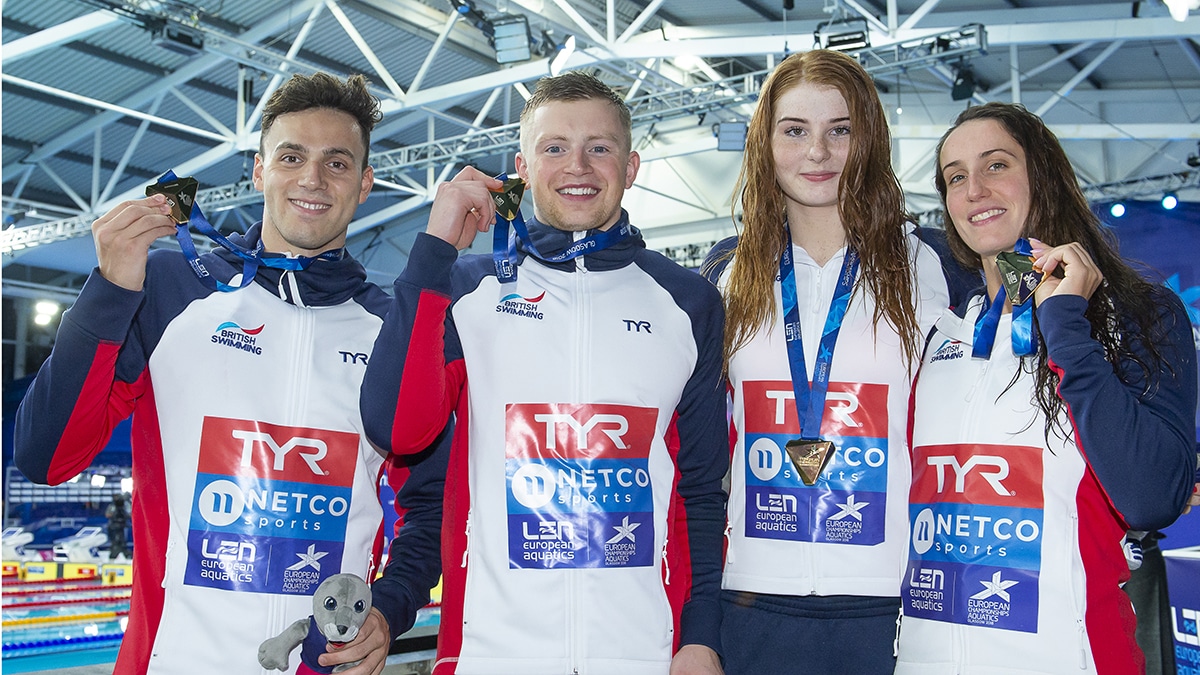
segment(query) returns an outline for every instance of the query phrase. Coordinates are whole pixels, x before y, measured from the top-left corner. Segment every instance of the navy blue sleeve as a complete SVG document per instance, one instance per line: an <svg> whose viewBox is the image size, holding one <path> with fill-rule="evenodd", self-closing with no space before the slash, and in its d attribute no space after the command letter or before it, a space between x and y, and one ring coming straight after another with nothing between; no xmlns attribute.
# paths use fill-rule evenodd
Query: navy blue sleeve
<svg viewBox="0 0 1200 675"><path fill-rule="evenodd" d="M720 592L726 495L721 485L729 466L728 431L726 412L726 397L722 373L724 314L721 298L715 286L705 282L694 273L662 260L671 270L651 264L658 259L647 256L638 262L653 274L690 318L697 351L696 366L683 391L677 408L675 424L679 444L676 463L678 473L676 493L683 502L691 577L691 596L683 605L680 623L679 645L699 644L710 647L720 655Z"/></svg>
<svg viewBox="0 0 1200 675"><path fill-rule="evenodd" d="M1101 345L1091 337L1091 327L1084 315L1088 300L1078 296L1053 296L1037 308L1037 319L1046 343L1051 365L1060 375L1059 395L1068 405L1081 449L1111 501L1132 530L1151 530L1166 527L1178 517L1193 487L1195 463L1194 421L1197 403L1197 363L1190 322L1181 301L1165 290L1155 298L1160 307L1158 346L1167 367L1148 378L1135 363L1120 363L1121 378L1105 358Z"/></svg>
<svg viewBox="0 0 1200 675"><path fill-rule="evenodd" d="M413 455L391 455L388 461L389 483L396 487L396 508L401 517L396 534L390 545L388 560L381 577L372 586L373 606L378 608L388 622L392 640L412 627L418 610L428 604L431 590L437 583L441 573L441 558L440 541L444 487L453 430L451 423L426 451Z"/></svg>
<svg viewBox="0 0 1200 675"><path fill-rule="evenodd" d="M738 242L738 237L734 236L717 242L706 256L700 267L701 274L716 286L721 275L732 259Z"/></svg>
<svg viewBox="0 0 1200 675"><path fill-rule="evenodd" d="M454 246L422 232L414 243L408 265L394 283L394 297L372 351L360 391L360 408L367 437L379 447L390 453L408 454L420 452L435 440L450 417L462 382L462 369L454 367L455 359L447 355L447 343L453 341L453 327L448 321L451 287L451 271L458 253Z"/></svg>
<svg viewBox="0 0 1200 675"><path fill-rule="evenodd" d="M51 355L43 364L18 409L14 432L14 462L32 482L57 484L69 479L87 467L108 441L113 428L130 414L140 393L136 380L147 360L135 343L128 344L134 319L144 299L144 293L126 290L109 282L94 269L73 306L63 315ZM131 376L118 377L119 358L126 367Z"/></svg>

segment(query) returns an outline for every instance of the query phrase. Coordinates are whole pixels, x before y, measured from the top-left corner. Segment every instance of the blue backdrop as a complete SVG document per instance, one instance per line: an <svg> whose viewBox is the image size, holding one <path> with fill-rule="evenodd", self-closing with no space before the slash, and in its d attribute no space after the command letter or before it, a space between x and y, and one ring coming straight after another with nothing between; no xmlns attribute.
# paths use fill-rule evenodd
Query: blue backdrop
<svg viewBox="0 0 1200 675"><path fill-rule="evenodd" d="M1122 218L1111 217L1108 204L1095 205L1096 211L1118 236L1122 257L1144 263L1180 296L1188 310L1198 351L1200 353L1200 203L1180 203L1175 209L1167 211L1157 202L1125 202L1126 212ZM1177 548L1200 545L1200 508L1191 513L1163 532L1169 536L1161 542L1162 548ZM1197 416L1197 441L1200 450L1200 412Z"/></svg>

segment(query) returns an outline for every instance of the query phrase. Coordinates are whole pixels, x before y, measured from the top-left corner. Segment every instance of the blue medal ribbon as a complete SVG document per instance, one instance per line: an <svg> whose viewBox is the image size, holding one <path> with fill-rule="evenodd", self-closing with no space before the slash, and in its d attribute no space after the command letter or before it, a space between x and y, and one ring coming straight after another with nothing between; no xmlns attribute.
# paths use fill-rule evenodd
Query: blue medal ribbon
<svg viewBox="0 0 1200 675"><path fill-rule="evenodd" d="M998 325L1008 295L1002 283L996 296L991 300L985 293L983 306L975 322L972 355L976 358L989 358L993 347ZM1038 341L1033 329L1034 301L1031 299L1025 303L1013 306L1011 326L1011 336L1012 348L1015 355L1024 356L1035 354L1038 349ZM1025 238L1019 238L1013 250L1026 255L1032 255L1030 243Z"/></svg>
<svg viewBox="0 0 1200 675"><path fill-rule="evenodd" d="M346 251L342 248L329 250L313 257L300 256L294 257L275 256L264 257L265 250L261 238L252 251L233 242L219 232L210 224L197 201L193 201L188 222L177 224L176 239L195 274L208 286L222 292L232 292L245 287L253 280L259 266L292 271L306 270L315 260L338 261L344 257ZM195 226L197 230L218 245L232 253L243 261L242 279L238 286L228 285L215 278L203 264L188 231L189 224ZM178 180L173 171L168 171L156 181L160 184Z"/></svg>
<svg viewBox="0 0 1200 675"><path fill-rule="evenodd" d="M781 299L783 304L785 341L802 440L816 440L820 438L820 429L824 411L835 344L848 307L859 265L859 255L852 249L848 249L843 261L834 295L829 308L820 342L811 387L807 375L799 311L794 267L792 261L792 242L789 230L785 227L785 247L780 259Z"/></svg>
<svg viewBox="0 0 1200 675"><path fill-rule="evenodd" d="M552 256L543 255L536 248L530 236L522 214L518 208L512 220L504 218L498 211L495 216L495 227L493 231L493 259L498 281L502 283L515 282L517 278L517 238L523 243L528 254L544 262L551 263L565 262L586 254L602 251L620 242L634 234L637 230L627 221L618 227L596 233L574 242L560 253ZM504 173L496 177L502 181L508 179Z"/></svg>

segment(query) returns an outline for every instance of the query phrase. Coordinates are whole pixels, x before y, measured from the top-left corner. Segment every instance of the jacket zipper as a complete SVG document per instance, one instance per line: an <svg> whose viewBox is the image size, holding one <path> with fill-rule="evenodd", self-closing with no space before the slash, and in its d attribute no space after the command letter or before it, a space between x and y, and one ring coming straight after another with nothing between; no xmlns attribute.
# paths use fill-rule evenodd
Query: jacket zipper
<svg viewBox="0 0 1200 675"><path fill-rule="evenodd" d="M966 405L966 412L963 416L963 437L972 438L979 426L979 411L983 406L981 401L987 401L987 395L976 401L976 395L982 384L984 393L988 392L987 382L993 363L990 355L979 367L979 374L964 398ZM967 659L969 638L966 627L960 624L950 624L955 637L953 643L956 647L956 652L953 656L957 665L956 672L966 672L968 667ZM1000 339L999 330L996 339Z"/></svg>
<svg viewBox="0 0 1200 675"><path fill-rule="evenodd" d="M585 265L585 256L575 257L574 281L575 331L576 331L572 373L574 378L573 395L574 402L584 402L589 376L584 355L587 351L588 331L590 327L589 308L586 304L588 271ZM578 577L577 570L563 570L567 577L565 585L567 626L566 630L569 671L575 675L581 672L580 655L582 651L579 633L579 611L577 607ZM573 241L579 241L586 236L587 232L574 232Z"/></svg>
<svg viewBox="0 0 1200 675"><path fill-rule="evenodd" d="M1086 631L1084 599L1086 593L1085 589L1080 588L1079 577L1076 569L1075 552L1080 550L1079 535L1079 516L1077 512L1072 512L1070 516L1072 548L1068 552L1069 560L1071 560L1070 571L1070 578L1072 598L1074 602L1075 618L1078 630L1080 660L1079 665L1081 670L1087 670L1089 646Z"/></svg>

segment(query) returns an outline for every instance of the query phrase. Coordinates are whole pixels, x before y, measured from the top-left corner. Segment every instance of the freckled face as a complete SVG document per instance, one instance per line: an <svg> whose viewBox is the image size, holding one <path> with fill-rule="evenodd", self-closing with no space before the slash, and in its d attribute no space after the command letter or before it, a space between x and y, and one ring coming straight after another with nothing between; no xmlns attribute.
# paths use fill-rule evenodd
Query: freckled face
<svg viewBox="0 0 1200 675"><path fill-rule="evenodd" d="M267 251L311 256L344 246L348 226L359 204L364 202L373 185L373 169L361 169L367 149L363 145L359 125L353 116L343 111L327 108L315 108L278 116L262 141L262 152L256 154L253 175L254 187L264 193L264 207L262 240Z"/></svg>
<svg viewBox="0 0 1200 675"><path fill-rule="evenodd" d="M844 98L837 89L808 83L801 83L781 95L776 106L771 144L777 182L789 203L789 213L798 207L802 209L837 209L839 182L849 152L851 131L849 110Z"/></svg>
<svg viewBox="0 0 1200 675"><path fill-rule="evenodd" d="M956 230L965 243L985 260L993 258L999 252L1013 250L1016 241L1023 233L1030 209L1031 197L1025 152L999 121L991 119L975 119L962 124L947 137L938 160L941 173L946 185L946 207Z"/></svg>
<svg viewBox="0 0 1200 675"><path fill-rule="evenodd" d="M624 191L632 186L640 164L638 153L628 151L630 139L611 103L597 98L578 101L551 101L535 109L522 126L522 151L515 156L518 175L525 180L534 202L535 213L539 221L564 231L580 231L610 228L619 218Z"/></svg>

